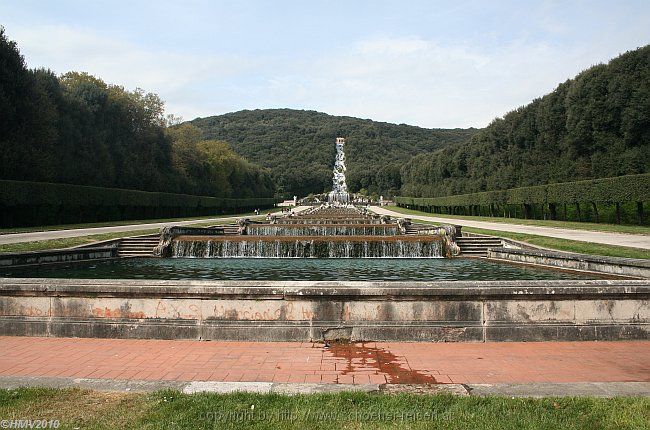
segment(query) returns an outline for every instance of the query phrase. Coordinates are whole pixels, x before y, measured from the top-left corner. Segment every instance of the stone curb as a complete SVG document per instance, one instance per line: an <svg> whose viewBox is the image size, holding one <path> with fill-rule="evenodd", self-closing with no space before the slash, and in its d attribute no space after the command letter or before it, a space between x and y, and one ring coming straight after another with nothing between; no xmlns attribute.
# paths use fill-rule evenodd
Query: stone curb
<svg viewBox="0 0 650 430"><path fill-rule="evenodd" d="M496 384L470 384L466 385L471 396L493 396L526 397L540 398L543 397L579 397L583 396L604 397L627 397L631 396L650 397L650 382L572 382L570 383L535 383L513 384L508 383Z"/></svg>
<svg viewBox="0 0 650 430"><path fill-rule="evenodd" d="M202 393L214 393L223 394L241 392L267 394L271 393L288 395L357 392L395 394L400 393L423 394L449 394L461 396L497 396L520 397L552 397L581 396L606 397L631 396L650 397L650 382L583 382L561 383L511 383L489 384L445 384L423 385L395 384L366 384L354 385L350 384L245 382L187 381L157 381L75 378L0 376L0 389L13 389L21 387L74 388L114 392L152 392L165 389L177 390L187 394Z"/></svg>

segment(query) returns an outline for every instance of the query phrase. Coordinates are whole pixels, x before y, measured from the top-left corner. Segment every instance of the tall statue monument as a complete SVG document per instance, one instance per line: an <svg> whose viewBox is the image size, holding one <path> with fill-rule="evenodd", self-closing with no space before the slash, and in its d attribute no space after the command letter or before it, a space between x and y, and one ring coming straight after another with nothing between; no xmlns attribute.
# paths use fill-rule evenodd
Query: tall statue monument
<svg viewBox="0 0 650 430"><path fill-rule="evenodd" d="M346 205L351 202L350 195L347 188L345 172L346 172L344 147L345 145L345 139L342 137L336 137L336 156L333 171L333 188L327 197L330 204Z"/></svg>

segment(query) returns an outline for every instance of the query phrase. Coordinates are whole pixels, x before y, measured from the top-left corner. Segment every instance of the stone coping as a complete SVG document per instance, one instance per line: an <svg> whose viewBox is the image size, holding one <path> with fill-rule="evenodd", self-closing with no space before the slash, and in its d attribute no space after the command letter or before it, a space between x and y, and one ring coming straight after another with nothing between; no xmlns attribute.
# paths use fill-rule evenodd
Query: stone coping
<svg viewBox="0 0 650 430"><path fill-rule="evenodd" d="M498 247L500 248L491 248L492 252L506 253L520 255L531 255L550 258L573 260L606 264L610 264L631 266L635 266L650 269L650 260L642 259L636 259L619 257L599 256L592 255L557 251L534 249L521 249Z"/></svg>
<svg viewBox="0 0 650 430"><path fill-rule="evenodd" d="M311 228L326 227L330 225L326 224L302 224L298 223L284 224L265 222L257 222L255 223L250 223L249 226L258 227L272 227L292 229L295 228L302 228L306 227ZM398 227L398 224L394 223L381 224L373 223L360 224L356 223L338 223L332 226L335 227L345 227L362 228L366 227L373 228L382 228L386 227L389 228L393 228Z"/></svg>
<svg viewBox="0 0 650 430"><path fill-rule="evenodd" d="M312 241L317 242L354 242L358 243L367 242L432 242L443 241L442 235L407 235L397 234L395 235L376 235L370 236L348 235L319 236L313 235L287 236L275 235L226 235L212 236L190 235L179 235L174 237L174 241L191 241L236 242L253 242L257 241L270 242L308 242Z"/></svg>
<svg viewBox="0 0 650 430"><path fill-rule="evenodd" d="M32 278L0 278L0 296L49 296L53 297L74 296L147 298L197 298L201 299L230 298L257 300L302 300L308 298L322 300L357 299L391 301L430 300L466 300L490 298L507 298L513 300L526 300L546 297L550 300L568 300L576 298L595 298L602 299L624 297L643 300L650 299L650 280L543 280L521 281L450 281L426 282L372 281L231 281L158 280L82 279Z"/></svg>
<svg viewBox="0 0 650 430"><path fill-rule="evenodd" d="M180 226L173 226L166 231L174 237L177 237L186 235L209 236L224 235L224 226L212 227L202 227ZM163 230L163 236L165 233Z"/></svg>

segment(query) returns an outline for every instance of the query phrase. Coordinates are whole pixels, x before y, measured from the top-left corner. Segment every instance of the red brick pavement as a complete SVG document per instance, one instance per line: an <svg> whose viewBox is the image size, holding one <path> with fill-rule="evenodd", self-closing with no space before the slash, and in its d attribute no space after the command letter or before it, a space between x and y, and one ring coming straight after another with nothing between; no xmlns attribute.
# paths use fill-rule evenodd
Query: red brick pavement
<svg viewBox="0 0 650 430"><path fill-rule="evenodd" d="M361 344L339 345L324 349L323 344L279 342L214 342L154 340L14 337L0 337L0 376L35 376L147 380L309 382L342 383L491 383L650 381L650 341L596 342L466 343L392 343L370 342Z"/></svg>

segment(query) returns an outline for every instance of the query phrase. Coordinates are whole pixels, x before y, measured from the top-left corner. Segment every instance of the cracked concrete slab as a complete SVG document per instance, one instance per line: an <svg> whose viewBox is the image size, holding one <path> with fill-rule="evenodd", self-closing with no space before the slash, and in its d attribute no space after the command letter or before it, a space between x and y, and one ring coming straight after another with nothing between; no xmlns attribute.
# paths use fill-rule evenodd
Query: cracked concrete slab
<svg viewBox="0 0 650 430"><path fill-rule="evenodd" d="M202 392L224 394L238 392L242 392L266 394L271 393L273 383L269 382L224 382L202 381L195 381L189 383L183 388L182 392L186 394L192 394Z"/></svg>
<svg viewBox="0 0 650 430"><path fill-rule="evenodd" d="M350 391L359 392L378 392L380 388L379 384L360 384L356 385L350 384L305 383L282 383L260 382L205 382L197 381L190 383L182 389L183 393L190 394L202 392L225 394L230 393L237 392L260 393L264 394L271 393L287 395L348 392Z"/></svg>
<svg viewBox="0 0 650 430"><path fill-rule="evenodd" d="M70 388L79 388L99 391L136 392L150 392L166 389L182 390L187 384L187 382L181 381L160 381L138 380L101 379L81 378L37 377L19 376L2 376L0 379L0 388L11 389L22 387Z"/></svg>
<svg viewBox="0 0 650 430"><path fill-rule="evenodd" d="M358 384L354 385L350 384L339 384L317 383L278 383L273 386L272 392L278 394L294 395L299 394L331 393L346 392L379 392L381 387L379 384Z"/></svg>
<svg viewBox="0 0 650 430"><path fill-rule="evenodd" d="M650 396L650 382L574 382L570 383L523 383L515 384L511 383L491 384L467 384L471 396L490 396L492 395L516 397L555 397L578 396L610 397L623 396L641 396L646 397Z"/></svg>
<svg viewBox="0 0 650 430"><path fill-rule="evenodd" d="M469 396L469 390L462 384L387 384L382 387L382 393L393 394L401 393L426 395L437 394L449 394L461 396Z"/></svg>

